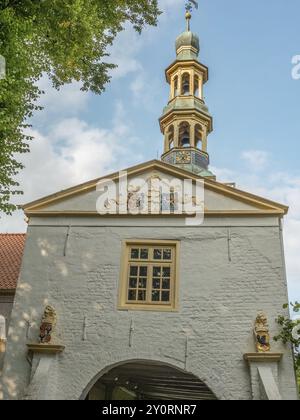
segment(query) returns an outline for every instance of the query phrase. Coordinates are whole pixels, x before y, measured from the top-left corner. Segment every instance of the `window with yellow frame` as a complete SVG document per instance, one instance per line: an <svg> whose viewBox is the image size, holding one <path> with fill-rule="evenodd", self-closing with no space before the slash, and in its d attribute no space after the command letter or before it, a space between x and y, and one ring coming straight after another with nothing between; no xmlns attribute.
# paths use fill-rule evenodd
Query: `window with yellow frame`
<svg viewBox="0 0 300 420"><path fill-rule="evenodd" d="M126 241L124 244L121 274L120 294L119 309L165 310L176 310L178 297L177 291L178 287L178 264L179 242L175 241Z"/></svg>

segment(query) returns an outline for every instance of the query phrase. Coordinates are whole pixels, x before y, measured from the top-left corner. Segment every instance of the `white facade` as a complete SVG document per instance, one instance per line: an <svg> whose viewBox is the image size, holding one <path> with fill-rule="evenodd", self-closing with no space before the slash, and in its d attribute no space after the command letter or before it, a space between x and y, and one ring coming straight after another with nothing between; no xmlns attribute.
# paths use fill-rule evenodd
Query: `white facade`
<svg viewBox="0 0 300 420"><path fill-rule="evenodd" d="M287 314L281 307L288 300L280 220L281 216L261 214L261 206L254 203L254 196L238 199L233 189L226 187L227 195L217 193L218 183L206 181L207 213L214 210L214 216L205 217L204 225L192 227L186 226L182 217L107 217L90 215L95 205L90 192L72 194L72 198L52 197L53 202L41 203L35 216L31 215L23 263L9 330L8 343L0 391L6 399L84 399L92 384L111 368L128 361L155 361L192 373L206 384L218 399L248 399L265 397L260 391L257 367L244 361L243 354L255 352L253 325L258 311L264 311L268 317L271 337L279 333L275 318L281 313ZM180 240L179 307L175 312L117 310L122 253L122 242L129 239ZM27 343L37 342L41 317L47 303L55 307L58 319L55 340L66 347L63 353L55 355L34 354L32 366L28 362ZM270 364L278 391L282 399L296 399L297 395L291 348L271 341L271 352L283 353L282 361ZM80 216L70 214L71 209L81 212ZM254 211L256 205L257 213L246 215L250 208ZM170 166L156 162L162 170ZM224 208L227 214L217 216Z"/></svg>

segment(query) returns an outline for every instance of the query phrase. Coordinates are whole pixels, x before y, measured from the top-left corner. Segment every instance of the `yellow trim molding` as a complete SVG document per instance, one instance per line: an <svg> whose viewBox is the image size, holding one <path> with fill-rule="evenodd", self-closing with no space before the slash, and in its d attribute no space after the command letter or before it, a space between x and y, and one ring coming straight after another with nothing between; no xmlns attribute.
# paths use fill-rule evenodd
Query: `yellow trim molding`
<svg viewBox="0 0 300 420"><path fill-rule="evenodd" d="M171 81L171 77L173 73L179 69L183 69L183 71L186 69L196 68L198 70L203 74L203 82L205 83L208 81L209 77L209 71L208 67L198 62L197 60L181 61L176 60L167 68L165 73L166 77L166 80L169 84Z"/></svg>
<svg viewBox="0 0 300 420"><path fill-rule="evenodd" d="M27 346L29 351L31 351L35 353L52 354L56 354L64 352L65 346L61 345L48 344L32 343L28 343Z"/></svg>
<svg viewBox="0 0 300 420"><path fill-rule="evenodd" d="M161 171L175 177L183 179L190 179L196 181L200 179L204 180L205 189L210 190L223 195L246 203L257 207L257 210L248 212L243 211L233 212L206 212L207 216L224 215L252 215L256 216L261 214L266 215L271 214L281 216L287 214L288 210L287 206L272 201L218 182L214 180L202 177L185 170L158 160L154 160L126 169L128 177L137 175L149 170L154 170ZM119 172L114 173L62 191L29 203L22 207L27 216L36 216L81 215L99 215L95 212L50 212L45 209L47 205L60 202L67 198L73 197L81 194L95 190L97 183L102 180L108 178L117 181L119 176Z"/></svg>
<svg viewBox="0 0 300 420"><path fill-rule="evenodd" d="M270 353L266 352L268 353L248 353L244 354L244 360L248 361L249 362L278 362L282 360L283 354L281 353Z"/></svg>

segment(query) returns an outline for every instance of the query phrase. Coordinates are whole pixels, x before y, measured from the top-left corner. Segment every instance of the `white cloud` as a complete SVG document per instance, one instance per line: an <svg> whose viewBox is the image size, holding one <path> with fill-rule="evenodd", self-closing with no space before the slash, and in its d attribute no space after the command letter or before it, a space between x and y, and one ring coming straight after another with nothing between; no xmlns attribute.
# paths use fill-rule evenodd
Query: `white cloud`
<svg viewBox="0 0 300 420"><path fill-rule="evenodd" d="M25 221L25 217L23 211L16 211L13 216L9 216L3 215L1 213L0 224L0 233L21 233L26 232L26 229L27 225Z"/></svg>
<svg viewBox="0 0 300 420"><path fill-rule="evenodd" d="M222 182L234 182L235 177L236 179L236 174L233 170L226 168L221 168L210 166L210 169L214 175L215 175L218 180L222 180Z"/></svg>
<svg viewBox="0 0 300 420"><path fill-rule="evenodd" d="M242 157L248 166L254 171L259 171L264 170L268 162L268 153L264 151L260 150L247 150L242 153Z"/></svg>
<svg viewBox="0 0 300 420"><path fill-rule="evenodd" d="M55 114L61 116L62 112L64 116L69 115L74 115L82 111L87 107L91 94L80 90L80 83L76 82L63 86L59 91L53 88L51 82L45 74L37 84L40 89L46 93L39 98L39 105L44 106L44 111L36 114L36 118L40 118L41 114L43 118L49 118L50 114Z"/></svg>
<svg viewBox="0 0 300 420"><path fill-rule="evenodd" d="M161 85L159 80L152 77L145 71L141 71L133 81L130 85L130 89L132 93L134 104L140 107L142 106L146 111L156 112L159 111L157 104L160 97L162 93ZM148 82L151 81L151 83Z"/></svg>
<svg viewBox="0 0 300 420"><path fill-rule="evenodd" d="M50 189L54 191L65 187L92 179L117 168L119 160L121 157L126 164L131 162L131 154L127 151L128 143L132 139L131 130L124 120L122 104L118 102L111 126L105 129L90 126L84 121L77 118L64 119L54 126L47 136L36 131L32 133L35 139L31 148L31 152L24 157L25 170L22 174L22 182L26 195L49 193ZM34 183L34 189L30 186Z"/></svg>
<svg viewBox="0 0 300 420"><path fill-rule="evenodd" d="M24 191L24 195L17 198L15 204L21 204L101 176L120 169L120 160L123 168L143 160L141 155L129 153L137 140L126 121L126 113L121 102L117 102L116 110L111 122L111 127L104 129L90 126L84 121L77 118L65 118L53 126L47 135L32 129L28 131L34 138L31 147L31 152L21 157L25 167L18 176L20 187ZM3 232L24 231L25 227L22 214L18 212L11 217L2 217L0 230Z"/></svg>
<svg viewBox="0 0 300 420"><path fill-rule="evenodd" d="M140 35L130 26L126 25L124 29L117 37L113 45L109 50L110 57L108 57L106 61L117 65L118 67L110 72L114 79L118 79L126 76L130 73L134 73L139 71L142 69L142 65L137 58L138 54L145 42L145 38Z"/></svg>

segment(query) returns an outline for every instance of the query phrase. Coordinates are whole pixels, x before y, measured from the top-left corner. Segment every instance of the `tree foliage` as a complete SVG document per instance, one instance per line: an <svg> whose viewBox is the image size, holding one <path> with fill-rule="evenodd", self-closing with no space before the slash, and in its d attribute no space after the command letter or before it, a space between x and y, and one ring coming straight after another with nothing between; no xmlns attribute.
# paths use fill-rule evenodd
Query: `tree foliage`
<svg viewBox="0 0 300 420"><path fill-rule="evenodd" d="M82 82L82 90L100 94L110 80L109 71L114 67L109 61L107 49L113 42L116 36L123 28L125 23L129 21L140 34L145 25L156 25L159 13L157 0L0 0L0 54L6 59L6 77L0 80L0 210L10 214L15 208L11 203L11 195L20 193L15 177L23 165L19 162L20 154L28 152L31 138L26 135L26 122L39 107L35 104L41 93L35 84L45 72L48 75L55 88L59 89L62 85L76 81Z"/></svg>
<svg viewBox="0 0 300 420"><path fill-rule="evenodd" d="M289 343L293 346L294 354L295 366L298 380L299 390L300 388L300 319L291 319L281 315L276 320L279 325L280 325L281 329L280 334L273 339L276 341L281 341L285 344ZM291 309L294 314L300 314L300 303L296 302L294 303L290 303ZM289 304L285 304L282 308L287 309L289 306Z"/></svg>

